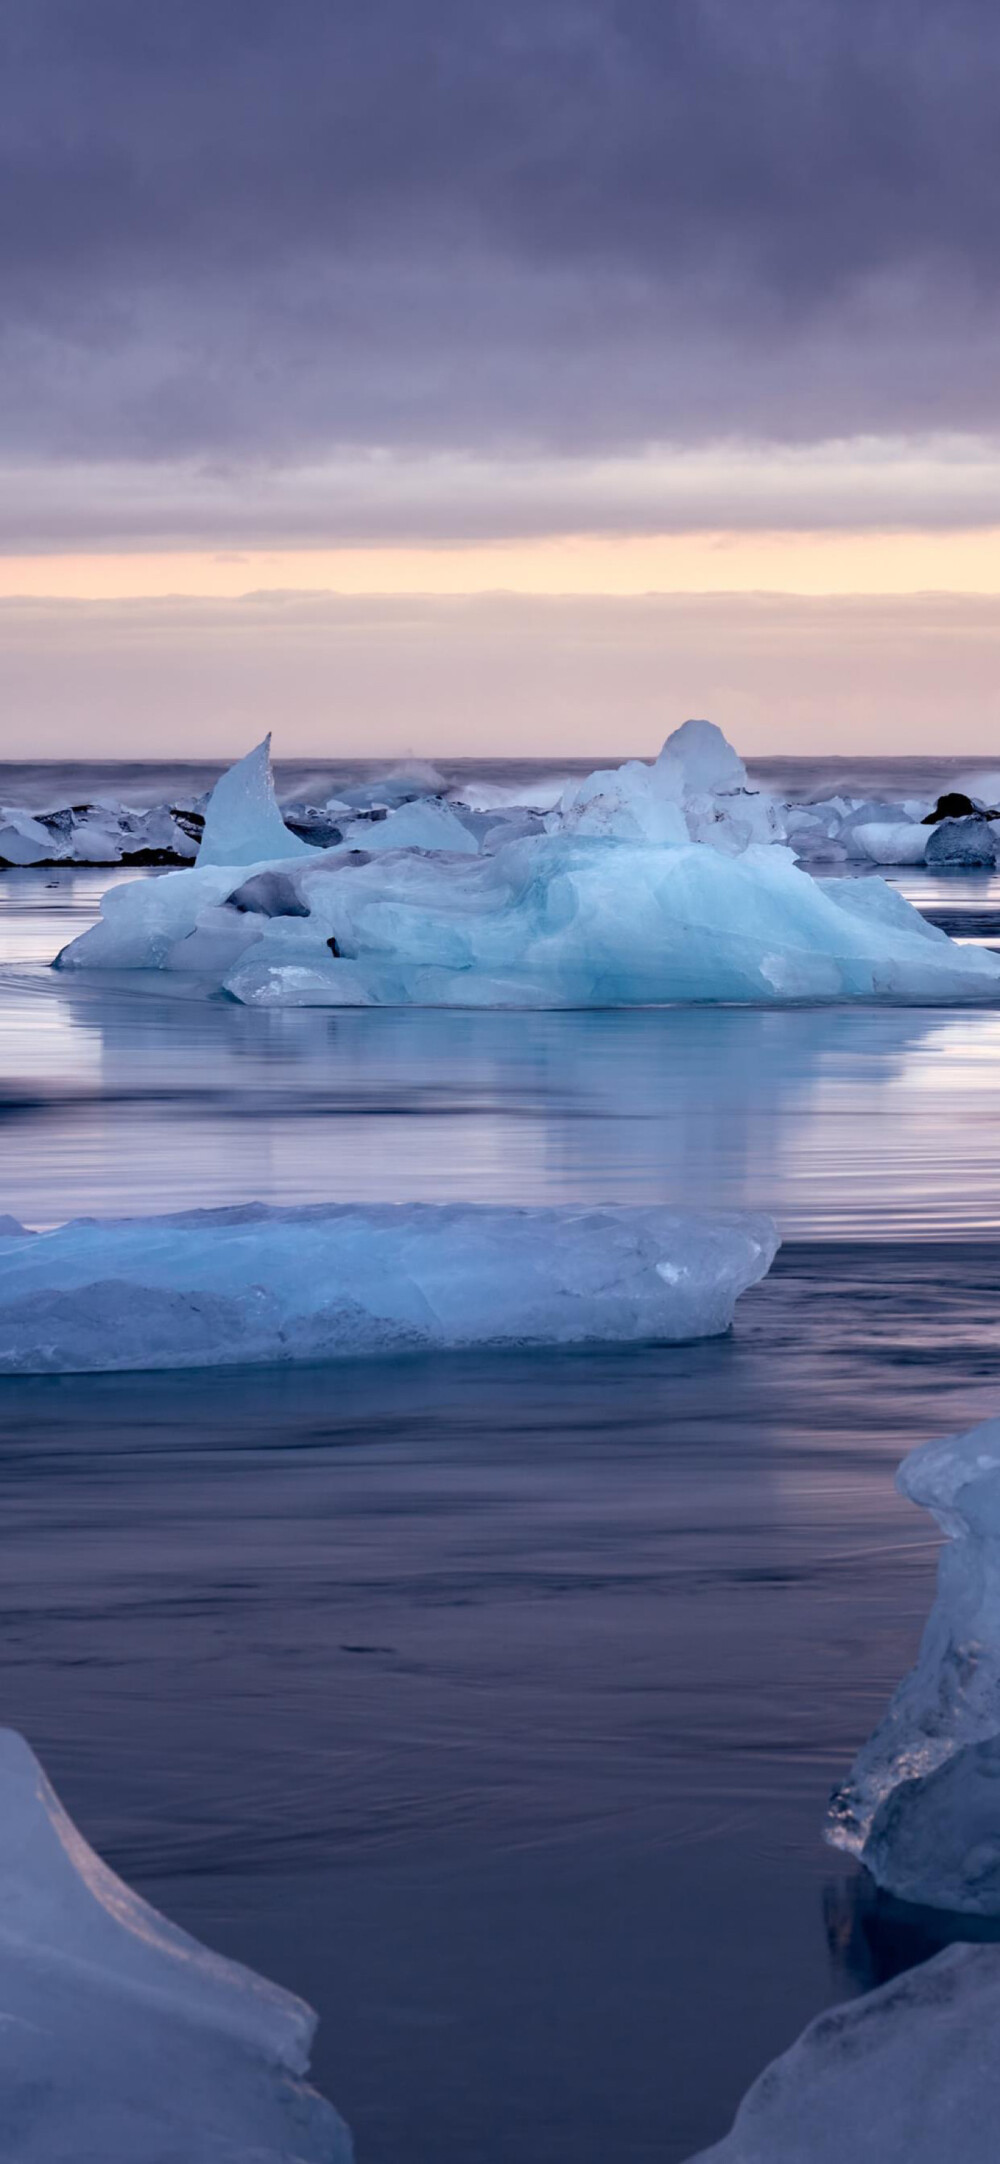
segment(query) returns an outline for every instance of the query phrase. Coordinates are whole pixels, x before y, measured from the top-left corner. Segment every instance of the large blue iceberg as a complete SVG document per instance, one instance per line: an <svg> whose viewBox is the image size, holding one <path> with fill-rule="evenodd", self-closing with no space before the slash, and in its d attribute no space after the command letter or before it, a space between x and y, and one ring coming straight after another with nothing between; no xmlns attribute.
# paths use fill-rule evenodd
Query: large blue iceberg
<svg viewBox="0 0 1000 2164"><path fill-rule="evenodd" d="M431 798L347 817L331 847L315 848L285 827L270 787L266 744L220 781L210 804L197 867L111 889L100 920L58 957L60 968L172 972L250 1005L583 1007L690 1002L780 1003L877 999L912 1004L1000 1000L1000 956L954 943L877 877L817 880L785 845L779 808L749 787L740 761L717 728L694 721L675 733L653 764L633 761L572 786L547 814L516 807L479 811Z"/></svg>

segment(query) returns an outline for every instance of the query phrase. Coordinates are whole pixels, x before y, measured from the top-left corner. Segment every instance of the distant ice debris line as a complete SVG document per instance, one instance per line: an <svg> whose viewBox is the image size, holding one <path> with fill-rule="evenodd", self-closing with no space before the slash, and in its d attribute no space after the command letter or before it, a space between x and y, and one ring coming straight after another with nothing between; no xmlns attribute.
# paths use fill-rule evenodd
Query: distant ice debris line
<svg viewBox="0 0 1000 2164"><path fill-rule="evenodd" d="M209 804L197 867L110 889L100 921L56 958L59 968L175 972L251 1006L587 1007L699 1002L779 1005L799 1001L883 1000L914 1004L1000 999L1000 959L987 951L958 946L878 878L821 880L799 866L783 840L783 815L770 798L749 788L743 764L715 726L694 720L672 734L654 764L631 761L572 785L549 813L508 804L486 810L427 796L382 806L326 808L326 831L309 844L304 823L292 834L273 797L266 742L219 781Z"/></svg>
<svg viewBox="0 0 1000 2164"><path fill-rule="evenodd" d="M948 1537L940 1559L937 1592L914 1669L898 1688L883 1719L831 1803L826 1838L861 1859L879 1885L912 1902L977 1915L1000 1916L1000 1418L962 1435L926 1445L906 1457L896 1479L902 1494L931 1512Z"/></svg>
<svg viewBox="0 0 1000 2164"><path fill-rule="evenodd" d="M1000 1947L956 1945L863 1997L821 2014L789 2049L764 2071L742 2102L730 2134L691 2164L944 2164L995 2164L1000 2116Z"/></svg>
<svg viewBox="0 0 1000 2164"><path fill-rule="evenodd" d="M362 780L341 783L339 793L320 802L277 802L269 766L270 737L222 776L211 795L139 809L110 798L60 807L0 807L0 866L137 864L142 866L274 861L349 841L359 847L388 819L390 832L378 835L375 846L470 851L542 829L670 843L703 840L736 853L750 841L787 840L800 862L810 867L996 862L992 832L1000 775L976 776L937 800L886 801L836 796L786 803L750 785L743 762L715 724L691 720L675 731L654 764L634 760L568 785L552 774L501 784L469 776L451 784L427 762L411 760ZM946 848L930 829L965 819L980 821L976 853L956 835Z"/></svg>
<svg viewBox="0 0 1000 2164"><path fill-rule="evenodd" d="M18 808L0 808L0 865L19 867L53 865L178 864L195 860L203 823L202 813L192 806L166 806L134 810L111 800L77 805L35 815Z"/></svg>
<svg viewBox="0 0 1000 2164"><path fill-rule="evenodd" d="M252 1972L209 1952L140 1899L95 1855L69 1819L24 1739L5 1728L0 1742L0 2155L23 2164L233 2164L351 2164L352 2142L336 2112L305 2084L316 2018L305 2004Z"/></svg>
<svg viewBox="0 0 1000 2164"><path fill-rule="evenodd" d="M773 1221L757 1215L702 1216L657 1206L532 1208L418 1204L314 1206L273 1210L258 1205L125 1220L79 1220L37 1235L7 1222L0 1240L0 1373L76 1372L285 1363L446 1348L690 1341L728 1330L737 1298L767 1273L779 1243Z"/></svg>

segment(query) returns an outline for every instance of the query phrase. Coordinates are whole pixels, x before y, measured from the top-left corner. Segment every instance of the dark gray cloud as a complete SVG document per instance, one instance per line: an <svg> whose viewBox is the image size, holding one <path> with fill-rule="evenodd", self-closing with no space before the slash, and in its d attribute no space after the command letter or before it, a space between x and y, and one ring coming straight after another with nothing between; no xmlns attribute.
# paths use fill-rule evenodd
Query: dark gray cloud
<svg viewBox="0 0 1000 2164"><path fill-rule="evenodd" d="M0 455L234 462L309 458L346 444L588 454L734 433L794 441L871 429L992 428L1000 419L996 362L1000 15L987 0L378 0L0 0Z"/></svg>

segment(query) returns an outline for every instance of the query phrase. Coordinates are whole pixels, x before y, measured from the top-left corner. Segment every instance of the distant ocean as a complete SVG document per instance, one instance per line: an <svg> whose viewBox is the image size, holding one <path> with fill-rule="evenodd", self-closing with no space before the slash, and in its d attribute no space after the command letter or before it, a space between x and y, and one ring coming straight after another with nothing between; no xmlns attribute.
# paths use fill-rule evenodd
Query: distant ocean
<svg viewBox="0 0 1000 2164"><path fill-rule="evenodd" d="M106 796L138 806L198 796L210 788L222 770L223 761L0 761L0 802L42 811ZM964 775L1000 771L1000 745L996 756L844 757L772 757L747 760L751 778L783 799L812 801L835 794L893 799L934 796ZM502 787L587 774L596 767L618 765L627 754L621 751L583 759L426 759L449 787L477 780ZM323 802L350 783L398 771L410 761L345 759L276 760L275 773L279 797Z"/></svg>

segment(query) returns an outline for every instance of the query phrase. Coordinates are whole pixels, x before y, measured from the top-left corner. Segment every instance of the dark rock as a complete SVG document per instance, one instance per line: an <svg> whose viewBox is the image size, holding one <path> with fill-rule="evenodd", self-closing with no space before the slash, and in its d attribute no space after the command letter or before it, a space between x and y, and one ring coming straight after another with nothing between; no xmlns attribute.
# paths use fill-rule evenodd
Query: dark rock
<svg viewBox="0 0 1000 2164"><path fill-rule="evenodd" d="M993 827L982 815L974 815L955 818L946 818L936 824L927 844L925 863L929 868L956 867L995 867L997 860L997 846Z"/></svg>
<svg viewBox="0 0 1000 2164"><path fill-rule="evenodd" d="M933 811L924 817L923 824L934 825L946 819L956 819L972 816L994 819L998 816L997 812L986 810L964 793L955 791L946 793L940 797Z"/></svg>
<svg viewBox="0 0 1000 2164"><path fill-rule="evenodd" d="M326 943L332 955L336 958L340 958L340 950L336 938L332 936L328 938Z"/></svg>
<svg viewBox="0 0 1000 2164"><path fill-rule="evenodd" d="M141 847L134 850L123 850L118 860L124 865L141 866L172 866L185 867L191 864L193 858L189 855L181 855L176 850L165 848ZM85 860L73 859L74 863L81 863Z"/></svg>

